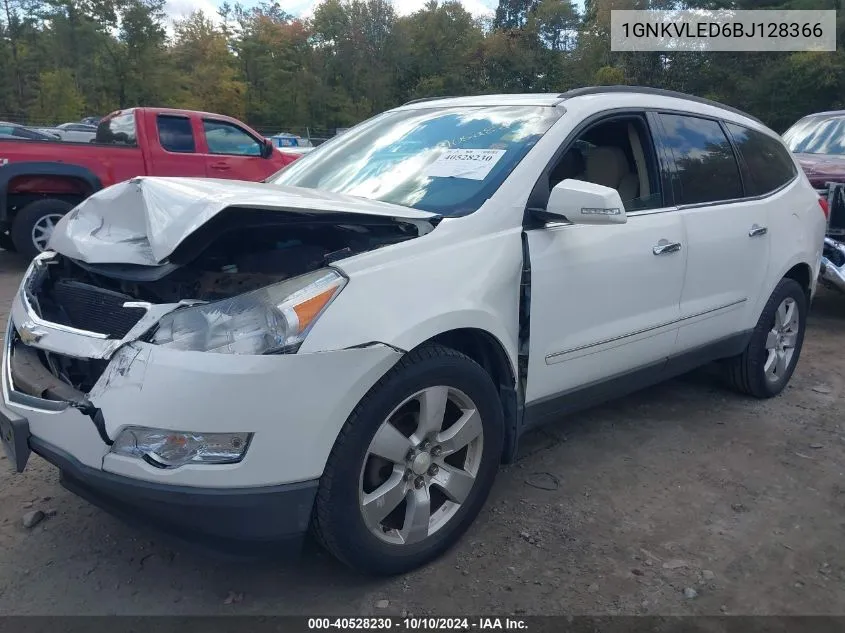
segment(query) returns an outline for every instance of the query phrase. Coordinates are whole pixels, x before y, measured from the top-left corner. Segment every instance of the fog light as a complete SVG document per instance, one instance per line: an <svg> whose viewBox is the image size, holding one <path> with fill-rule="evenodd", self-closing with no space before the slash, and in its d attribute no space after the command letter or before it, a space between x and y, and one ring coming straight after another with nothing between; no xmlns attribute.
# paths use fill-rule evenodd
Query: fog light
<svg viewBox="0 0 845 633"><path fill-rule="evenodd" d="M140 427L128 427L123 429L110 449L111 453L142 459L155 466L165 468L174 468L187 464L228 464L240 462L246 453L251 437L251 433L205 433L183 432Z"/></svg>

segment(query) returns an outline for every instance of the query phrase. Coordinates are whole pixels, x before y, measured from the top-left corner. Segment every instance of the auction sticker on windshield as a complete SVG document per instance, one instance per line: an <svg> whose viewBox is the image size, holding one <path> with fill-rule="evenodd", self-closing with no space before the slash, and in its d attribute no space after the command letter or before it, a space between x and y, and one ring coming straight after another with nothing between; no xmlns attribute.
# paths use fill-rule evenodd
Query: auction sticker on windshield
<svg viewBox="0 0 845 633"><path fill-rule="evenodd" d="M452 177L476 180L483 180L507 151L500 149L451 149L445 151L437 160L430 165L426 172L428 177Z"/></svg>

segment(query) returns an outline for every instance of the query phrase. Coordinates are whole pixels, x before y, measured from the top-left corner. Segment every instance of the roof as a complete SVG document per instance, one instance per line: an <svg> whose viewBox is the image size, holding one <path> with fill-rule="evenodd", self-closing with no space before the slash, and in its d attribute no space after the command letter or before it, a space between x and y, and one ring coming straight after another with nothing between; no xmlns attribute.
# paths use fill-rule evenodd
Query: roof
<svg viewBox="0 0 845 633"><path fill-rule="evenodd" d="M588 98L592 101L599 97L618 102L619 100L610 97L639 97L638 103L628 103L637 107L654 107L655 101L667 104L679 100L688 102L687 107L692 112L701 112L702 108L690 107L694 104L717 108L763 125L757 118L734 107L693 95L657 88L638 86L618 85L614 86L594 86L578 88L561 93L498 94L461 97L437 97L412 101L400 107L414 109L441 107L516 105L555 106Z"/></svg>
<svg viewBox="0 0 845 633"><path fill-rule="evenodd" d="M453 97L436 97L411 101L399 107L410 109L420 109L434 107L460 107L510 105L543 106L554 106L563 101L557 93L526 93L524 94L499 94Z"/></svg>

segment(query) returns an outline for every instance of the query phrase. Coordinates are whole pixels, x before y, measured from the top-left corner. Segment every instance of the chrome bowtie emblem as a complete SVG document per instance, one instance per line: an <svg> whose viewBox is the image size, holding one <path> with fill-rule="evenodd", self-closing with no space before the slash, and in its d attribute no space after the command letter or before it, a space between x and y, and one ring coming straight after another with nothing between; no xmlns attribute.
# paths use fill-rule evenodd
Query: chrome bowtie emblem
<svg viewBox="0 0 845 633"><path fill-rule="evenodd" d="M26 321L16 328L21 341L27 344L36 343L44 337L46 333L37 329L37 325L31 321Z"/></svg>

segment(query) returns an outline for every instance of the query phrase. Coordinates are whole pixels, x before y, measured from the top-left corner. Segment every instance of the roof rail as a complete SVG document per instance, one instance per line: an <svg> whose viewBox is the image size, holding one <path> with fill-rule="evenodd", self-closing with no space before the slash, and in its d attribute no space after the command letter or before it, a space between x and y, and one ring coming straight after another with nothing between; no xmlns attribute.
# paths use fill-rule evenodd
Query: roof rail
<svg viewBox="0 0 845 633"><path fill-rule="evenodd" d="M562 100L586 95L608 93L638 93L677 98L720 108L748 118L764 125L759 119L739 109L708 99L675 91L650 87L622 85L611 85L607 86L592 86L572 89L558 95Z"/></svg>
<svg viewBox="0 0 845 633"><path fill-rule="evenodd" d="M436 96L438 97L433 97L421 98L409 101L402 105L408 105L412 104L425 102L439 100L453 98L449 96Z"/></svg>

